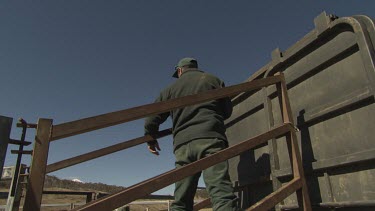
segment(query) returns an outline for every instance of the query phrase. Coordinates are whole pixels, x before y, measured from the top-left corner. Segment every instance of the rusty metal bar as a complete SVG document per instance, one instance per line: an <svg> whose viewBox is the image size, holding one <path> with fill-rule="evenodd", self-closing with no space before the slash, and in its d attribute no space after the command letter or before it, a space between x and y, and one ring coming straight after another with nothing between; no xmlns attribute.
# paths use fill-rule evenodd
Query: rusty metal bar
<svg viewBox="0 0 375 211"><path fill-rule="evenodd" d="M281 181L275 175L275 171L280 169L280 165L279 158L277 150L277 142L276 137L268 141L269 157L270 155L271 178L273 189L274 191L280 188L282 185ZM268 129L271 129L274 125L275 123L273 114L272 109L272 103L267 91L267 87L263 87L265 88L262 88L263 96L264 100L263 101L265 114L266 116L266 120L268 124ZM280 207L276 206L274 211L280 211ZM281 201L281 205L285 202Z"/></svg>
<svg viewBox="0 0 375 211"><path fill-rule="evenodd" d="M115 125L138 119L151 115L170 111L171 110L187 106L197 104L210 100L218 99L235 95L247 91L255 90L279 82L282 78L279 76L273 76L268 78L255 80L250 82L246 82L238 85L212 90L194 95L187 96L176 99L145 105L133 108L110 113L87 118L57 125L54 126L53 134L51 140L55 140L91 131Z"/></svg>
<svg viewBox="0 0 375 211"><path fill-rule="evenodd" d="M286 134L286 138L289 150L289 154L292 159L291 161L293 174L295 179L300 177L302 184L302 188L296 192L297 196L298 203L300 207L303 207L304 211L311 211L312 209L309 195L303 168L302 159L300 154L298 145L298 141L295 130L291 130L290 134ZM279 100L281 95L281 102L280 104L284 123L290 123L294 125L294 121L291 107L288 95L287 87L283 73L278 73L282 78L280 83L276 84L277 89L279 94Z"/></svg>
<svg viewBox="0 0 375 211"><path fill-rule="evenodd" d="M24 211L36 211L41 209L41 203L44 183L46 171L46 167L49 149L50 137L52 130L52 119L39 119L38 124L33 151L34 151L32 159L28 183L28 187L26 193L24 205Z"/></svg>
<svg viewBox="0 0 375 211"><path fill-rule="evenodd" d="M260 180L254 181L253 181L250 183L243 185L239 186L235 186L234 188L234 192L240 192L246 190L248 187L257 188L257 186L261 185L270 181L271 181L269 176L262 176ZM202 209L209 206L211 202L210 203L210 199L206 199L200 202L195 204L193 208L194 211L197 210Z"/></svg>
<svg viewBox="0 0 375 211"><path fill-rule="evenodd" d="M294 178L294 179L287 183L287 184L269 195L246 210L249 211L260 211L269 210L272 208L281 201L283 200L294 192L302 187L302 182L300 178Z"/></svg>
<svg viewBox="0 0 375 211"><path fill-rule="evenodd" d="M19 154L17 155L27 154L32 155L33 151L31 150L21 150L23 151L17 150L11 150L11 154ZM23 146L22 144L21 146Z"/></svg>
<svg viewBox="0 0 375 211"><path fill-rule="evenodd" d="M9 144L20 145L27 146L31 144L31 142L26 141L22 141L13 139L9 139Z"/></svg>
<svg viewBox="0 0 375 211"><path fill-rule="evenodd" d="M19 119L20 123L19 121L16 126L19 127L23 127L21 128L25 127L25 123L22 121L26 121L21 118ZM26 127L29 128L36 128L39 126L37 124L27 123L26 122Z"/></svg>
<svg viewBox="0 0 375 211"><path fill-rule="evenodd" d="M208 198L204 200L195 204L194 203L193 211L199 211L200 209L207 208L210 204L211 206L211 202L210 198Z"/></svg>
<svg viewBox="0 0 375 211"><path fill-rule="evenodd" d="M266 142L271 138L285 134L294 129L290 124L285 124L275 128L267 132L223 150L222 151L177 169L175 169L137 184L116 193L89 203L73 210L81 211L85 210L96 211L112 210L137 199L145 196L164 187L174 183L186 177L194 174L211 166L229 159L255 147Z"/></svg>
<svg viewBox="0 0 375 211"><path fill-rule="evenodd" d="M29 123L25 126L28 128L37 128L37 124L33 124ZM23 127L23 123L17 123L16 126L19 127ZM22 120L21 118L20 121Z"/></svg>
<svg viewBox="0 0 375 211"><path fill-rule="evenodd" d="M168 129L161 131L154 137L153 137L149 135L137 138L124 142L107 147L97 150L84 154L64 160L51 164L48 165L46 171L48 173L62 169L71 166L90 160L103 156L122 150L150 141L154 139L163 137L171 134L172 133L171 129Z"/></svg>

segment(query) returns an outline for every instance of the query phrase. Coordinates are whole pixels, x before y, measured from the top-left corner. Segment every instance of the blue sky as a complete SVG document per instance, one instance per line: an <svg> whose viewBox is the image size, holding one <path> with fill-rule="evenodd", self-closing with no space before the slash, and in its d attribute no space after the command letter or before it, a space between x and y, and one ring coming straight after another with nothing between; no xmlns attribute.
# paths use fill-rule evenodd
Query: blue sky
<svg viewBox="0 0 375 211"><path fill-rule="evenodd" d="M0 115L16 118L21 117L31 123L36 123L39 118L50 118L57 124L128 108L153 102L160 90L174 81L172 76L174 66L180 58L188 56L197 58L201 69L217 75L225 81L228 86L242 82L252 74L270 61L271 52L276 48L285 50L314 28L313 19L323 11L341 17L364 14L375 18L375 1L368 0L356 1L225 1L221 0L191 1L181 0L171 1L92 1L5 1L0 4L0 95L1 99ZM157 157L149 153L145 145L143 145L52 173L50 174L66 179L77 178L86 182L97 182L125 186L129 186L174 168L174 157L172 151L172 141L169 137L159 140L162 149L161 155ZM50 147L49 164L61 160L143 135L143 119L133 122L52 142ZM15 165L16 157L8 152L5 166ZM11 137L17 140L20 136L20 129L13 126ZM173 185L158 192L162 194L173 194ZM31 128L26 139L32 140L35 134ZM22 162L28 165L30 161L27 154ZM169 120L162 128L171 127ZM17 147L9 146L8 151Z"/></svg>

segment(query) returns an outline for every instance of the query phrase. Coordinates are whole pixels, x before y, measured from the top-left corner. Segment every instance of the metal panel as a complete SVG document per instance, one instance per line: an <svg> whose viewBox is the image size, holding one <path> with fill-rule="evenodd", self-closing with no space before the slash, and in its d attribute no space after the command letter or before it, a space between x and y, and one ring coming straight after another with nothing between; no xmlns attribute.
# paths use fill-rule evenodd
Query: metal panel
<svg viewBox="0 0 375 211"><path fill-rule="evenodd" d="M4 166L5 158L9 141L12 124L13 119L8 117L0 116L0 175L2 175L3 168Z"/></svg>
<svg viewBox="0 0 375 211"><path fill-rule="evenodd" d="M297 135L301 149L305 173L309 174L308 180L310 196L313 204L324 209L333 203L341 203L347 208L349 202L356 206L373 206L370 202L375 200L373 192L375 185L373 181L375 175L374 162L375 143L373 139L375 135L375 100L374 96L375 84L374 51L375 31L373 20L365 16L359 16L335 19L324 13L314 20L316 28L284 52L277 49L272 53L272 60L247 80L252 80L274 74L281 71L285 74L292 111L294 117L300 130ZM276 126L282 122L281 114L275 86L269 86L266 90L239 96L232 100L235 104L233 116L227 123L227 134L230 144L234 144L241 140L239 131L244 131L248 134L257 133L263 130L271 120ZM287 145L284 137L272 143L272 147L265 146L245 153L231 160L230 175L238 184L245 185L255 181L254 177L272 173L271 178L282 181L291 176L291 171ZM263 183L255 189L249 189L251 198L242 198L252 204L265 195L271 192L270 188L271 182ZM261 116L268 111L263 106L265 99L262 93L266 92L271 101L270 107L272 118L268 116ZM286 204L280 207L293 207L296 202L295 194L285 200ZM274 162L270 166L270 157L277 157L279 166ZM241 121L231 125L232 121L242 115ZM370 203L361 203L366 200Z"/></svg>

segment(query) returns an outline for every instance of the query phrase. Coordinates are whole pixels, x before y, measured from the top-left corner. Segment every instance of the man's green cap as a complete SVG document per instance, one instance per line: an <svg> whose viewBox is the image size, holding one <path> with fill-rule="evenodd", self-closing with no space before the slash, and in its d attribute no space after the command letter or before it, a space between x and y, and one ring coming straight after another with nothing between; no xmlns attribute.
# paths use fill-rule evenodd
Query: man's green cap
<svg viewBox="0 0 375 211"><path fill-rule="evenodd" d="M180 60L175 67L175 71L173 75L173 77L178 78L178 74L177 69L179 67L184 67L186 66L192 68L198 68L198 64L196 59L192 58L184 58Z"/></svg>

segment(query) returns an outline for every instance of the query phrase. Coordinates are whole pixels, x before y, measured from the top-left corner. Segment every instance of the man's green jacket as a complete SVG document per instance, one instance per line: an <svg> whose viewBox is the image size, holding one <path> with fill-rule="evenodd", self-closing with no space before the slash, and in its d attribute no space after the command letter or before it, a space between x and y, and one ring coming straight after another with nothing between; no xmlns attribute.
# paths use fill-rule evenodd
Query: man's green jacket
<svg viewBox="0 0 375 211"><path fill-rule="evenodd" d="M218 138L223 140L227 140L225 133L226 129L224 124L224 120L231 116L232 110L232 105L229 98L222 98L224 99L215 100L174 110L170 112L163 113L158 115L153 115L145 119L145 135L151 135L156 134L159 130L159 125L161 124L171 115L173 122L174 150L180 145L195 139L206 138ZM165 101L167 100L195 94L210 90L225 87L224 82L215 76L196 69L189 69L184 71L180 77L176 81L161 92L160 95L155 102Z"/></svg>

